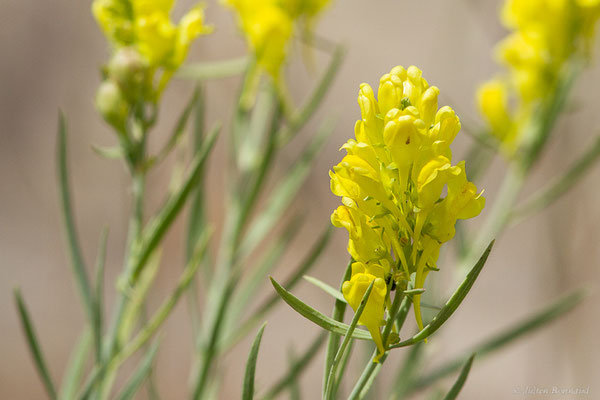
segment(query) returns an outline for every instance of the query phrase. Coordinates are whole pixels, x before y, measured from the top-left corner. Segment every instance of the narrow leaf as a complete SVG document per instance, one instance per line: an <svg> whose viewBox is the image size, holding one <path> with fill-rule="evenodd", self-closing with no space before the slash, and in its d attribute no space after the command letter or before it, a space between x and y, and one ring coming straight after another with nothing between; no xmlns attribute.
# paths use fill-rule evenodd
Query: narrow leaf
<svg viewBox="0 0 600 400"><path fill-rule="evenodd" d="M92 344L92 334L90 329L86 329L79 339L70 357L62 382L59 399L64 400L68 400L75 399L83 374L85 370L85 366Z"/></svg>
<svg viewBox="0 0 600 400"><path fill-rule="evenodd" d="M345 51L342 46L337 46L334 52L331 60L326 70L323 74L312 93L311 93L303 106L291 120L288 126L284 127L278 135L280 147L289 142L304 125L316 111L335 80L335 77L342 63L344 57Z"/></svg>
<svg viewBox="0 0 600 400"><path fill-rule="evenodd" d="M95 351L96 351L96 358L97 362L101 362L102 356L102 342L103 320L103 301L104 279L104 275L106 255L106 250L108 233L108 229L105 228L101 234L96 262L95 285L94 308L94 323L92 327Z"/></svg>
<svg viewBox="0 0 600 400"><path fill-rule="evenodd" d="M313 308L307 305L282 287L271 277L271 283L277 292L283 300L301 315L323 328L339 335L345 335L349 328L349 325L337 321L331 318L326 316ZM372 340L371 335L366 331L357 329L352 333L352 337L356 339L367 340Z"/></svg>
<svg viewBox="0 0 600 400"><path fill-rule="evenodd" d="M543 327L554 320L570 311L581 302L588 295L587 291L580 289L560 299L538 312L511 326L499 333L494 335L469 349L465 355L460 356L453 360L449 361L434 369L426 375L418 380L411 388L412 391L420 390L431 385L436 381L445 377L459 370L466 361L469 354L477 353L478 358L484 357L512 343L523 336Z"/></svg>
<svg viewBox="0 0 600 400"><path fill-rule="evenodd" d="M340 336L330 333L328 339L325 362L323 381L323 397L327 386L328 374L340 344ZM332 317L335 321L342 322L344 317L345 311L347 307L347 303L336 299L332 313ZM341 291L345 281L349 280L351 276L353 259L351 257L347 264L345 272L338 289ZM336 385L339 385L341 381L341 377L337 379ZM344 360L343 364L344 364L348 361ZM337 392L337 387L333 389ZM343 365L342 369L345 368Z"/></svg>
<svg viewBox="0 0 600 400"><path fill-rule="evenodd" d="M232 301L232 308L229 313L229 321L238 321L241 314L246 311L249 303L256 294L258 290L267 280L267 276L271 273L290 243L297 234L301 225L302 220L299 218L294 218L288 225L282 235L278 236L277 238L266 251L264 256L254 267L248 276L243 279L243 285L237 290ZM238 264L240 269L245 264ZM229 327L230 325L235 322L230 322Z"/></svg>
<svg viewBox="0 0 600 400"><path fill-rule="evenodd" d="M170 314L181 296L188 287L200 265L201 260L207 247L210 234L206 232L200 243L194 256L187 265L180 277L175 289L154 314L147 324L141 330L133 340L128 344L124 348L118 355L118 363L125 360L140 348L150 339Z"/></svg>
<svg viewBox="0 0 600 400"><path fill-rule="evenodd" d="M21 324L25 334L29 348L33 357L35 365L41 378L49 398L53 400L57 398L55 387L50 375L49 371L37 338L29 313L23 300L19 288L14 288L14 297L16 302Z"/></svg>
<svg viewBox="0 0 600 400"><path fill-rule="evenodd" d="M273 193L269 199L266 207L256 218L249 228L241 245L239 252L240 256L244 257L251 253L256 246L282 217L291 202L296 196L308 174L313 164L313 161L322 148L326 140L333 131L333 123L327 123L322 125L318 132L300 156L300 158L284 176L284 178L277 184L277 188Z"/></svg>
<svg viewBox="0 0 600 400"><path fill-rule="evenodd" d="M219 127L215 127L212 132L208 137L201 151L192 163L191 170L180 190L168 200L159 213L149 225L143 235L142 243L131 272L131 281L135 282L146 262L182 208L201 174L209 154L216 140Z"/></svg>
<svg viewBox="0 0 600 400"><path fill-rule="evenodd" d="M438 313L428 325L411 338L389 347L392 348L396 348L408 346L423 340L430 336L442 326L460 305L470 290L486 262L495 241L492 241L482 255L479 260L468 274L465 279L451 297L443 308Z"/></svg>
<svg viewBox="0 0 600 400"><path fill-rule="evenodd" d="M149 163L152 165L159 163L167 157L175 147L184 133L189 118L197 103L197 100L200 94L200 90L196 88L191 98L186 105L179 117L175 127L168 141L156 156L150 159Z"/></svg>
<svg viewBox="0 0 600 400"><path fill-rule="evenodd" d="M116 398L119 400L129 400L133 398L146 379L150 374L152 369L152 365L157 353L160 341L156 340L150 347L138 367L121 392Z"/></svg>
<svg viewBox="0 0 600 400"><path fill-rule="evenodd" d="M122 147L118 146L111 147L107 147L96 145L92 145L92 150L100 156L107 159L120 159L126 157Z"/></svg>
<svg viewBox="0 0 600 400"><path fill-rule="evenodd" d="M242 400L251 400L254 398L255 374L258 352L265 327L266 327L266 323L264 323L259 330L255 338L250 351L246 365L244 380L243 390L242 395Z"/></svg>
<svg viewBox="0 0 600 400"><path fill-rule="evenodd" d="M289 386L293 384L297 379L299 375L303 372L317 353L323 343L326 335L322 332L312 343L302 356L293 363L285 375L278 380L268 392L261 398L264 400L270 400L275 398Z"/></svg>
<svg viewBox="0 0 600 400"><path fill-rule="evenodd" d="M306 275L302 278L311 283L322 290L326 293L333 297L337 300L347 303L347 302L343 295L340 291L335 289L326 283L316 278Z"/></svg>
<svg viewBox="0 0 600 400"><path fill-rule="evenodd" d="M331 237L332 229L329 225L320 236L291 276L285 281L284 285L291 290L295 287L305 273L309 272L319 258L326 247ZM277 303L280 298L277 293L274 293L266 299L238 329L227 337L223 342L224 348L228 348L246 335L248 331L264 318L264 317Z"/></svg>
<svg viewBox="0 0 600 400"><path fill-rule="evenodd" d="M337 370L351 340L352 335L364 310L373 287L375 281L373 280L365 292L345 335L341 345L338 350L330 369L325 390L325 399L329 399L334 398L336 394L333 391L335 384L334 380L337 375Z"/></svg>
<svg viewBox="0 0 600 400"><path fill-rule="evenodd" d="M245 71L249 60L245 57L240 58L191 64L187 64L180 67L176 74L176 77L184 79L206 80L227 78L239 75Z"/></svg>
<svg viewBox="0 0 600 400"><path fill-rule="evenodd" d="M392 387L393 392L389 399L397 400L404 399L409 389L414 382L421 370L424 350L424 343L418 343L413 346L411 346L408 353L402 363L401 368L397 368L396 378L392 381L396 383Z"/></svg>
<svg viewBox="0 0 600 400"><path fill-rule="evenodd" d="M526 200L524 204L516 209L513 213L513 218L519 220L525 216L542 209L551 204L563 195L581 179L600 158L600 136L594 143L569 169L565 174L552 182L546 187L536 193Z"/></svg>
<svg viewBox="0 0 600 400"><path fill-rule="evenodd" d="M444 400L455 400L460 392L465 383L471 368L475 355L474 353L468 360L465 364L459 376L454 384L451 389L444 398Z"/></svg>
<svg viewBox="0 0 600 400"><path fill-rule="evenodd" d="M185 257L186 262L190 261L201 237L202 233L208 225L206 214L206 190L205 183L206 168L203 168L197 182L190 195L190 200L186 240ZM201 152L205 133L205 94L202 86L198 83L194 107L194 121L192 133L192 156L194 157ZM198 300L198 280L194 279L191 283L188 293L188 301L193 337L198 337L200 326L199 318L200 314ZM204 267L208 265L210 258L209 252L207 249L203 262ZM212 276L209 268L204 268L205 277L208 282Z"/></svg>
<svg viewBox="0 0 600 400"><path fill-rule="evenodd" d="M91 324L94 324L94 302L91 295L92 291L88 275L86 269L77 235L72 208L71 194L69 182L67 159L67 132L66 123L64 115L61 112L59 116L58 141L57 150L58 172L62 211L66 232L72 268L80 294L83 300L85 312Z"/></svg>

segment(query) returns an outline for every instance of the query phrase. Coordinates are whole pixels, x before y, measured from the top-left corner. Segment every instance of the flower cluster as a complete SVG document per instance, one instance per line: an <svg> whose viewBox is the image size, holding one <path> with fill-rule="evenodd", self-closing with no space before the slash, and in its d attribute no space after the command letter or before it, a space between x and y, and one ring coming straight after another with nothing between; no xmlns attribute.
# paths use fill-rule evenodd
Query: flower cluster
<svg viewBox="0 0 600 400"><path fill-rule="evenodd" d="M97 107L107 121L121 131L129 111L145 101L156 102L172 75L186 58L190 45L195 38L211 31L204 24L204 14L202 6L196 6L183 16L177 25L173 24L169 15L175 0L93 0L92 11L100 26L114 48L114 54L105 71L105 78L97 93ZM158 84L153 83L158 70L162 72Z"/></svg>
<svg viewBox="0 0 600 400"><path fill-rule="evenodd" d="M502 20L505 26L513 32L497 46L497 57L507 69L507 74L489 81L481 86L477 95L480 110L492 132L504 145L506 150L512 152L519 146L521 135L518 127L526 124L543 100L548 98L557 86L561 70L567 61L578 53L585 53L589 47L596 22L600 16L600 0L507 0L504 7Z"/></svg>
<svg viewBox="0 0 600 400"><path fill-rule="evenodd" d="M92 8L95 17L109 40L117 47L132 46L140 53L150 68L164 68L168 70L177 69L185 59L191 42L200 35L211 31L204 24L204 14L202 6L197 5L185 14L177 25L173 24L169 15L175 0L94 0Z"/></svg>
<svg viewBox="0 0 600 400"><path fill-rule="evenodd" d="M355 126L355 139L351 139L342 146L348 154L330 172L332 193L342 197L342 204L331 215L333 226L346 228L349 234L348 250L353 260L351 279L343 284L343 294L351 306L356 310L368 286L374 281L372 292L359 322L368 328L381 354L384 350L380 329L392 289L406 290L411 279L415 288L422 288L429 271L435 270L441 244L455 236L456 219L466 219L478 215L484 207L485 201L474 184L467 180L464 161L453 166L450 145L461 128L459 119L448 105L438 109L439 88L428 84L417 67L412 66L406 69L398 65L381 78L377 98L369 84L361 84L358 99L362 116ZM420 309L420 295L413 297L415 314L419 328L423 327Z"/></svg>
<svg viewBox="0 0 600 400"><path fill-rule="evenodd" d="M273 77L277 78L286 56L287 45L297 22L301 21L305 22L306 26L310 26L317 15L329 2L329 0L226 0L227 4L236 10L240 27L246 37L249 46L257 59L257 63Z"/></svg>

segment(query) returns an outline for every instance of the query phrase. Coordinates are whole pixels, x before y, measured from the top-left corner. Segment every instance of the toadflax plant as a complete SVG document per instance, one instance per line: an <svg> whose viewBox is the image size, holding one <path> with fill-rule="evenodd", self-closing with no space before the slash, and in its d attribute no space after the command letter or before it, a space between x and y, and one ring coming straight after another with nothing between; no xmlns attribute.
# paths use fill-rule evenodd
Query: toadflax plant
<svg viewBox="0 0 600 400"><path fill-rule="evenodd" d="M57 159L62 207L73 273L87 320L60 387L54 381L22 295L15 289L17 310L36 366L49 399L132 399L146 388L149 399L161 399L153 369L160 346L160 330L182 297L187 297L191 334L188 398L195 400L224 398L224 378L228 365L227 353L253 330L259 330L250 347L240 394L243 400L301 397L300 377L326 342L322 399L365 399L377 387L377 398L404 399L421 390L437 387L439 379L458 374L443 399L457 399L476 357L484 357L566 313L585 297L580 289L471 346L463 354L424 372L425 358L436 358L436 347L424 343L443 326L464 301L484 267L495 240L510 225L549 204L565 192L600 158L600 139L568 171L521 203L517 195L547 144L581 67L591 56L594 28L600 14L599 0L507 0L502 16L511 33L497 50L504 71L476 92L484 127L462 127L476 139L464 161L454 162L451 145L462 129L459 118L450 106L438 107L439 88L429 85L418 67L396 67L381 77L377 93L365 82L359 90L360 119L356 122L354 136L341 146L347 155L329 172L331 192L342 199L328 221L323 221L322 233L298 260L289 278L282 284L270 277L274 291L255 306L248 306L263 288L300 229L302 219L291 206L334 125L325 119L302 146L293 144L297 158L280 177L270 177L280 151L293 140L320 107L342 63L344 48L316 34L316 23L330 0L223 0L249 49L240 58L185 64L192 43L215 29L205 21L205 3L189 8L176 23L171 17L175 0L93 0L92 12L109 44L110 58L102 68L95 108L115 133L116 146L93 148L100 156L126 164L131 180L131 214L122 265L118 265L117 298L112 311L104 309L106 233L102 235L92 275L79 244L70 191L66 119L60 115ZM239 93L231 107L232 120L219 136L226 143L226 186L221 196L224 212L221 236L213 239L207 208L206 166L221 125L205 130L205 81L238 76ZM294 349L287 368L277 372L275 383L267 387L256 384L260 346L267 327L263 321L280 299L323 330L303 353ZM156 310L149 310L148 300L159 269L172 266L160 258L164 239L178 218L187 218L184 265L176 285ZM286 67L293 59L293 40L300 40L305 50L323 51L330 60L298 108L287 91ZM190 79L197 86L162 148L153 155L146 144L158 120L164 93L173 79ZM337 264L341 282L337 289L307 274L317 263L331 236L331 225L348 231L348 253ZM188 169L174 168L171 186L161 206L152 214L145 210L147 174L177 149ZM475 185L497 153L506 161L505 181L497 196L490 197L487 210L483 191ZM335 299L330 317L290 293L304 277ZM452 269L458 278L452 294L437 293L427 276L441 269ZM371 353L359 376L351 380L352 353L362 342ZM377 379L388 357L402 354L404 358L398 369L387 368L392 384L383 389ZM458 266L438 262L447 242L456 245ZM483 226L474 236L464 229L465 220L482 214ZM412 309L417 331L405 324ZM316 72L310 52L304 58ZM344 319L348 304L355 313ZM421 309L432 309L433 319Z"/></svg>

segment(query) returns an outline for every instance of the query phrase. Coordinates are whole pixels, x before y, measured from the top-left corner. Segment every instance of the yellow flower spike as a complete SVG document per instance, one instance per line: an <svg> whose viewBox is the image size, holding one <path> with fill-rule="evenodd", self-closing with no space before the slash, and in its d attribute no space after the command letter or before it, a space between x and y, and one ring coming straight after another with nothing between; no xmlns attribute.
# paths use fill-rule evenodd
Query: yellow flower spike
<svg viewBox="0 0 600 400"><path fill-rule="evenodd" d="M141 58L140 63L144 68L143 88L135 87L133 93L124 93L133 101L142 100L156 102L172 76L179 67L185 60L191 43L199 35L208 33L212 30L204 25L203 6L196 6L186 13L177 26L171 20L169 14L174 5L174 0L94 0L92 4L92 11L100 26L109 40L114 45L116 54L125 48L138 53ZM160 72L159 80L154 76ZM108 78L119 80L119 77L112 77Z"/></svg>
<svg viewBox="0 0 600 400"><path fill-rule="evenodd" d="M469 218L479 213L485 202L472 183L467 180L463 162L453 166L450 145L461 128L459 118L449 106L438 109L439 88L429 85L418 68L412 66L407 69L397 67L381 77L376 99L373 89L367 83L360 86L358 101L361 111L361 119L355 124L355 137L341 147L348 153L330 172L332 193L342 197L342 205L330 216L334 226L346 228L349 234L348 251L355 261L351 279L344 284L344 296L356 308L370 282L377 278L383 280L393 278L401 290L405 290L410 276L415 273L415 286L422 289L429 271L435 268L441 245L454 235L454 225L458 218ZM369 312L373 319L366 323L375 341L380 340L379 327L390 298L382 286L381 305ZM423 327L418 296L414 304L418 325ZM447 188L447 196L442 198L443 189Z"/></svg>
<svg viewBox="0 0 600 400"><path fill-rule="evenodd" d="M490 129L501 141L508 156L519 148L525 130L520 128L528 125L531 119L535 118L540 105L550 97L559 85L559 80L566 64L575 57L587 57L591 48L591 41L600 13L600 0L506 0L502 14L502 22L512 32L498 44L496 53L500 63L506 68L506 73L502 80L495 79L483 85L477 94L480 111ZM507 98L512 99L509 109Z"/></svg>
<svg viewBox="0 0 600 400"><path fill-rule="evenodd" d="M342 287L342 292L349 305L356 311L365 293L372 281L374 281L373 287L367 303L359 320L359 324L364 325L369 331L378 349L378 356L373 360L377 363L379 358L385 351L381 335L380 328L384 320L385 302L387 294L387 287L383 278L364 272L360 272L354 273L354 264L353 266L353 274L350 280L345 282Z"/></svg>
<svg viewBox="0 0 600 400"><path fill-rule="evenodd" d="M330 0L227 0L224 2L236 12L239 26L256 58L258 64L276 80L279 80L281 68L287 56L287 47L295 27L300 19L304 19L307 25L311 25L314 18Z"/></svg>

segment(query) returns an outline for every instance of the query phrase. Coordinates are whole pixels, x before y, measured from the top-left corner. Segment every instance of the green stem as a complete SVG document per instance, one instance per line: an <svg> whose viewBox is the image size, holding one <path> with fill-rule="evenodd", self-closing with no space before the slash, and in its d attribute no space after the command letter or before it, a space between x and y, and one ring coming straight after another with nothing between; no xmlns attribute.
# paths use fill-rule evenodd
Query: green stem
<svg viewBox="0 0 600 400"><path fill-rule="evenodd" d="M126 255L124 263L125 267L124 271L127 275L131 269L134 262L136 248L141 238L143 222L143 210L145 187L145 176L144 169L132 167L132 194L133 200L132 212L129 224ZM128 300L128 294L121 290L107 337L104 360L107 362L112 359L119 349L119 334L127 306ZM114 373L105 375L106 369L101 369L100 390L101 398L108 396L114 379Z"/></svg>
<svg viewBox="0 0 600 400"><path fill-rule="evenodd" d="M366 393L372 384L389 354L389 349L380 358L378 363L372 360L379 354L377 349L373 354L354 387L348 399L349 400L361 399ZM388 338L395 323L399 332L401 329L411 303L409 295L403 295L397 292L389 312L388 319L383 331L382 338L385 347L388 347ZM401 314L400 318L397 317Z"/></svg>

